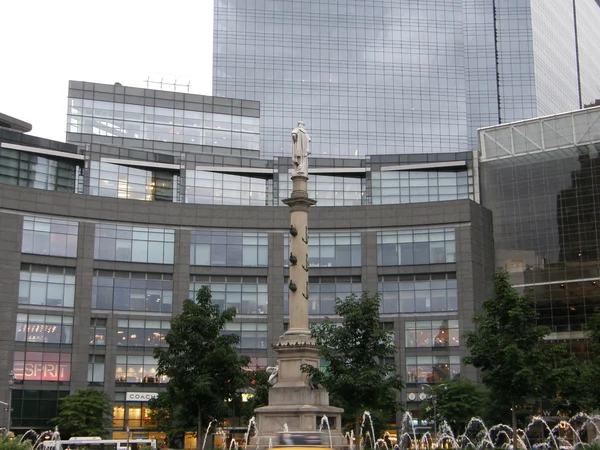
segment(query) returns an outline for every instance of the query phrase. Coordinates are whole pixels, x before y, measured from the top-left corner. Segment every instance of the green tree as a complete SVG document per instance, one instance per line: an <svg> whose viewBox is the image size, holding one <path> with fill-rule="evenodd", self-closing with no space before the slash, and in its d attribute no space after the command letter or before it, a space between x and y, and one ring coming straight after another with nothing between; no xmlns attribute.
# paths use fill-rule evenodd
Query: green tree
<svg viewBox="0 0 600 450"><path fill-rule="evenodd" d="M350 294L345 300L337 299L334 312L343 319L340 325L327 318L322 323L313 325L311 329L321 358L328 364L325 371L309 365L302 365L302 371L312 377L314 382L321 384L330 394L335 402L349 413L354 413L355 435L358 436L363 413L366 409L377 411L397 410L396 398L403 387L402 379L395 371L395 366L392 362L395 354L395 345L392 331L381 330L379 318L380 294L371 295L364 293L359 297Z"/></svg>
<svg viewBox="0 0 600 450"><path fill-rule="evenodd" d="M18 439L11 439L3 434L0 434L0 450L31 450L31 445L26 442L20 444Z"/></svg>
<svg viewBox="0 0 600 450"><path fill-rule="evenodd" d="M439 423L444 420L450 425L456 437L465 430L466 426L472 417L482 417L486 410L487 400L487 393L478 385L472 381L464 378L459 377L452 381L446 384L432 385L431 390L427 390L428 397L425 403L425 417L429 420L435 420ZM436 408L432 407L434 402L436 403ZM433 416L436 412L437 416Z"/></svg>
<svg viewBox="0 0 600 450"><path fill-rule="evenodd" d="M74 436L98 436L102 437L106 435L107 429L111 425L110 416L110 407L111 403L109 397L103 392L90 389L85 389L63 398L60 400L58 416L50 421L50 422L58 427L63 438L68 438Z"/></svg>
<svg viewBox="0 0 600 450"><path fill-rule="evenodd" d="M550 400L550 406L555 412L559 410L564 414L573 415L581 411L597 411L600 404L600 386L597 381L600 377L600 312L596 311L588 320L586 333L588 354L589 358L582 358L582 354L576 355L563 345L555 346L552 351L554 369L546 381L548 387Z"/></svg>
<svg viewBox="0 0 600 450"><path fill-rule="evenodd" d="M195 419L197 435L197 449L202 447L203 424L212 419L227 417L229 413L227 401L235 397L239 390L247 385L248 379L243 369L249 362L249 357L237 354L236 347L239 342L239 336L224 333L225 325L236 317L236 310L232 308L221 311L218 305L213 304L210 289L206 286L202 286L197 293L196 300L184 300L182 313L171 320L171 328L165 339L169 347L154 349L154 355L158 362L157 374L169 377L166 392L160 394L149 406L158 410L156 416L162 426L169 423L186 426L190 424L186 417Z"/></svg>
<svg viewBox="0 0 600 450"><path fill-rule="evenodd" d="M554 416L559 411L571 416L583 410L591 411L596 403L594 392L598 393L597 384L597 374L595 374L593 362L586 361L578 359L576 355L572 354L565 345L557 345L548 349L552 360L552 370L545 374L544 384L546 393L542 408L552 410Z"/></svg>
<svg viewBox="0 0 600 450"><path fill-rule="evenodd" d="M254 415L254 411L256 408L268 405L268 400L269 390L271 386L268 381L270 375L264 370L248 371L249 385L247 390L250 395L248 401L243 403L242 412L242 417L246 422Z"/></svg>
<svg viewBox="0 0 600 450"><path fill-rule="evenodd" d="M551 369L547 352L543 345L543 338L549 333L549 329L536 325L537 315L533 300L529 294L520 295L510 284L508 271L500 269L494 275L493 296L483 302L483 314L474 316L473 320L476 326L475 331L465 333L466 345L471 355L465 358L465 362L481 370L481 378L499 404L510 405L513 428L515 435L517 428L517 407L540 395L543 385L543 374Z"/></svg>

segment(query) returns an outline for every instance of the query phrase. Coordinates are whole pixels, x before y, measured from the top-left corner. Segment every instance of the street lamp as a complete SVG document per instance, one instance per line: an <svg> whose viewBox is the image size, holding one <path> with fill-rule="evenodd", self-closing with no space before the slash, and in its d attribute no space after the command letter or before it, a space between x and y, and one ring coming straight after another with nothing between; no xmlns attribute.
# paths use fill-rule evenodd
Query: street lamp
<svg viewBox="0 0 600 450"><path fill-rule="evenodd" d="M8 384L8 390L9 388L8 397L8 422L7 435L9 434L11 426L12 404L12 390L14 386L14 375L13 371L10 371L9 375Z"/></svg>
<svg viewBox="0 0 600 450"><path fill-rule="evenodd" d="M5 402L1 401L0 400L0 404L5 406L4 410L8 412L9 406L9 404ZM9 432L9 427L7 426L5 431L6 435L7 437Z"/></svg>
<svg viewBox="0 0 600 450"><path fill-rule="evenodd" d="M421 386L421 390L425 392L425 388L429 388L430 389L432 393L430 396L431 397L434 411L433 425L434 427L434 437L438 438L437 437L437 396L434 389L431 385L427 384L422 384Z"/></svg>

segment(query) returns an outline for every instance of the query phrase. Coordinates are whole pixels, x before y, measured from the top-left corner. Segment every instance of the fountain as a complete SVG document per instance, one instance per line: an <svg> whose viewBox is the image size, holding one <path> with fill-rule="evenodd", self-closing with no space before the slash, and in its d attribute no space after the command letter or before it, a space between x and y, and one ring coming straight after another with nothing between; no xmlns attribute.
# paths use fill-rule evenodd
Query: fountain
<svg viewBox="0 0 600 450"><path fill-rule="evenodd" d="M501 447L508 449L513 449L512 439L513 431L510 426L503 424L498 424L488 428L480 418L474 417L468 423L463 433L456 437L446 421L442 421L438 434L434 438L428 431L418 440L412 422L412 417L409 413L405 413L402 420L397 442L393 450L414 449L428 450L437 449L462 449L483 450ZM584 413L580 413L570 419L562 420L552 427L547 422L543 417L535 416L525 429L517 429L517 447L525 450L580 449L585 449L600 442L600 431L597 424L600 423L600 416L592 416ZM543 424L542 436L533 442L531 438L537 424ZM584 442L583 435L588 433L589 429L593 430L594 437ZM377 440L373 448L382 449L381 440Z"/></svg>
<svg viewBox="0 0 600 450"><path fill-rule="evenodd" d="M321 420L321 422L319 428L319 432L322 432L324 424L325 426L326 424L327 428L329 437L330 448L333 448L333 442L332 438L331 431L328 418L324 415Z"/></svg>
<svg viewBox="0 0 600 450"><path fill-rule="evenodd" d="M213 424L213 423L217 423L219 421L216 419L214 419L210 421L206 429L206 431L204 437L202 446L202 450L204 450L206 443L208 434L210 429Z"/></svg>
<svg viewBox="0 0 600 450"><path fill-rule="evenodd" d="M254 415L249 421L246 433L245 434L245 446L243 447L247 448L249 442L252 429L254 428L256 438L258 435L258 430L256 422Z"/></svg>

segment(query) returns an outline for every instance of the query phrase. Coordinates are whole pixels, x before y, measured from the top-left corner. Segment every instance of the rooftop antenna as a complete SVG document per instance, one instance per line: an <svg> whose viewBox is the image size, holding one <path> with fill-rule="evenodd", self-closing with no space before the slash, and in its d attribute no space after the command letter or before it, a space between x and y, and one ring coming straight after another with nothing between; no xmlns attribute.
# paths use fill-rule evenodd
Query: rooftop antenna
<svg viewBox="0 0 600 450"><path fill-rule="evenodd" d="M190 81L187 82L187 84L179 83L176 78L173 82L168 82L161 78L160 81L154 81L148 76L147 80L144 81L146 88L150 89L152 85L158 85L160 90L172 90L177 92L178 88L183 88L187 89L187 93L189 94L191 85Z"/></svg>

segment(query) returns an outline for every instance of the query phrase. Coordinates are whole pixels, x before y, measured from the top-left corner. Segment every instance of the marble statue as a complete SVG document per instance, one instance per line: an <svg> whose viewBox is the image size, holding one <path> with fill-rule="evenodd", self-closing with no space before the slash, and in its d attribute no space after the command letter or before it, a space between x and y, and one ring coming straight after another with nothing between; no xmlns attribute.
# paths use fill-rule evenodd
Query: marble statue
<svg viewBox="0 0 600 450"><path fill-rule="evenodd" d="M275 366L268 366L266 369L267 374L269 374L268 383L271 385L275 385L278 381L278 367L277 365Z"/></svg>
<svg viewBox="0 0 600 450"><path fill-rule="evenodd" d="M308 157L311 153L310 147L311 139L304 127L305 126L304 122L299 121L297 127L292 132L293 149L292 156L294 167L292 171L292 176L303 175L308 175Z"/></svg>

